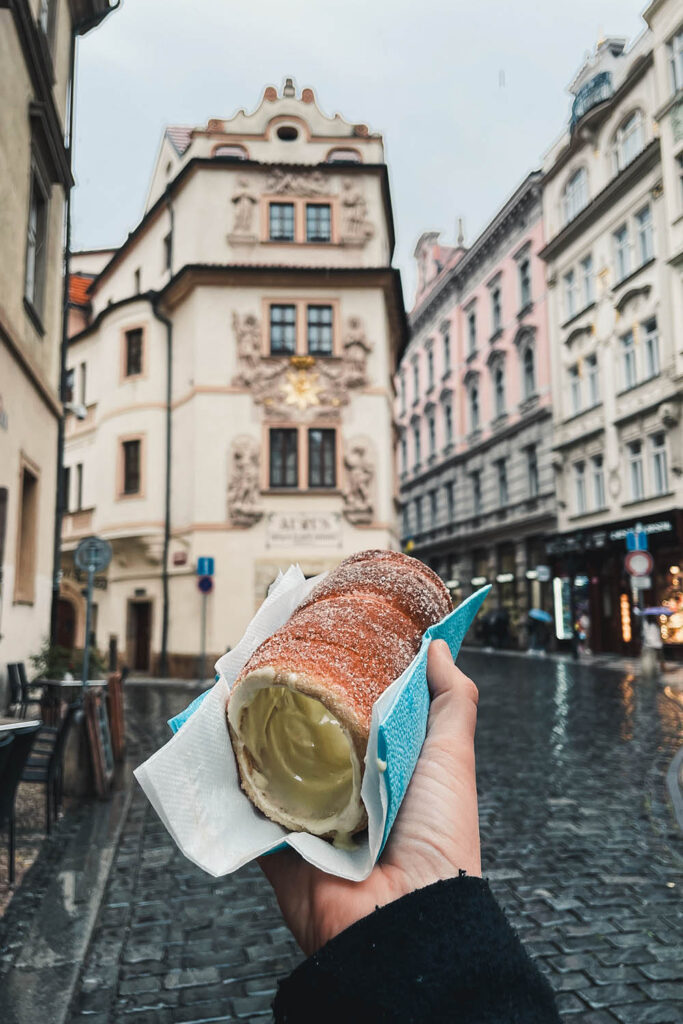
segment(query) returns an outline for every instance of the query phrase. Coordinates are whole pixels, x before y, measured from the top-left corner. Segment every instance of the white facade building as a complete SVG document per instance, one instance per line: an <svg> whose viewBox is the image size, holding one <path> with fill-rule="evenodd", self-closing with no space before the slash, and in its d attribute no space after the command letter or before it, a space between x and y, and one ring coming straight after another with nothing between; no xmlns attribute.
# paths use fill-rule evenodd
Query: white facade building
<svg viewBox="0 0 683 1024"><path fill-rule="evenodd" d="M71 503L64 527L63 639L83 644L83 604L71 554L81 537L94 533L111 540L115 556L97 595L96 643L101 650L116 647L119 661L136 670L194 675L200 646L200 601L194 568L201 555L215 558L215 587L208 599L208 649L210 659L236 643L279 569L298 561L306 574L320 573L357 549L396 546L392 444L392 376L406 336L399 274L390 265L395 240L382 138L360 125L321 113L309 88L298 95L289 79L281 93L268 87L257 110L199 128L168 128L162 141L143 219L90 284L89 323L72 337L68 356L76 400L87 405L86 419L69 423L66 462ZM82 268L74 256L73 271L93 271L92 254Z"/></svg>

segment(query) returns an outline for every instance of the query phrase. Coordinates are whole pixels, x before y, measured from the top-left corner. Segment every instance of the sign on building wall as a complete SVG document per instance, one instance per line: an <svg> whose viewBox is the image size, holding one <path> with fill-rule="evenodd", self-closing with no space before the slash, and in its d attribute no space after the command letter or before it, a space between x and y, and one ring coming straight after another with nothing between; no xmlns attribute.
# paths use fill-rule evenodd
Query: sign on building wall
<svg viewBox="0 0 683 1024"><path fill-rule="evenodd" d="M342 544L342 518L340 513L315 513L294 512L290 513L268 513L266 519L266 548L289 547L316 548L327 547L340 548Z"/></svg>

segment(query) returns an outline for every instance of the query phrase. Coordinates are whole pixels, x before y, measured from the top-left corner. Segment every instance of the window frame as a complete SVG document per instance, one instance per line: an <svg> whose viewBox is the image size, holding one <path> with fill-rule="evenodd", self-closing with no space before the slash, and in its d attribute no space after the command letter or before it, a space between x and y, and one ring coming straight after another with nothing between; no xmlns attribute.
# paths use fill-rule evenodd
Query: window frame
<svg viewBox="0 0 683 1024"><path fill-rule="evenodd" d="M529 340L523 345L520 355L520 359L522 375L522 401L528 401L537 396L538 392L537 373L534 340ZM528 357L530 354L530 366L531 372L529 376Z"/></svg>
<svg viewBox="0 0 683 1024"><path fill-rule="evenodd" d="M634 334L633 330L629 330L619 338L620 348L620 359L622 379L622 390L627 391L638 385L638 373L637 358ZM629 379L632 370L632 380ZM630 338L630 343L626 343Z"/></svg>
<svg viewBox="0 0 683 1024"><path fill-rule="evenodd" d="M520 312L526 309L532 304L533 298L533 293L531 263L530 255L527 252L520 260L518 266L518 274L520 305Z"/></svg>
<svg viewBox="0 0 683 1024"><path fill-rule="evenodd" d="M270 193L260 197L261 211L261 242L270 245L302 245L312 247L318 246L327 247L340 244L339 227L339 197L329 194L312 197ZM330 236L328 240L308 241L307 216L308 206L329 206L330 228ZM293 206L293 238L272 238L271 233L271 205Z"/></svg>
<svg viewBox="0 0 683 1024"><path fill-rule="evenodd" d="M634 108L622 120L615 133L612 144L613 172L618 174L631 164L645 147L645 120L641 108ZM632 141L637 133L638 139L635 144L636 148L631 151ZM628 127L633 123L635 127Z"/></svg>
<svg viewBox="0 0 683 1024"><path fill-rule="evenodd" d="M668 39L667 46L669 73L669 80L671 89L674 94L683 88L683 26Z"/></svg>
<svg viewBox="0 0 683 1024"><path fill-rule="evenodd" d="M595 280L593 256L591 251L579 263L581 270L581 283L583 294L583 309L589 307L595 300Z"/></svg>
<svg viewBox="0 0 683 1024"><path fill-rule="evenodd" d="M635 439L627 443L629 474L630 501L636 501L645 499L645 478L643 454L643 444L641 439ZM638 481L639 487L635 486L636 481Z"/></svg>
<svg viewBox="0 0 683 1024"><path fill-rule="evenodd" d="M540 481L538 459L538 449L536 443L526 446L527 480L528 491L530 499L538 498L540 491Z"/></svg>
<svg viewBox="0 0 683 1024"><path fill-rule="evenodd" d="M641 324L641 329L643 333L643 347L646 363L646 373L645 380L651 380L661 374L661 366L659 342L659 326L656 317L653 316Z"/></svg>
<svg viewBox="0 0 683 1024"><path fill-rule="evenodd" d="M599 511L607 507L606 497L604 457L602 453L590 456L591 475L592 479L593 505L595 510Z"/></svg>
<svg viewBox="0 0 683 1024"><path fill-rule="evenodd" d="M13 593L13 604L34 605L36 597L36 580L38 569L38 554L40 511L40 469L24 452L20 450L18 472L15 563L15 571ZM27 511L25 507L25 485L27 476L32 477L31 509Z"/></svg>
<svg viewBox="0 0 683 1024"><path fill-rule="evenodd" d="M669 466L667 436L663 429L649 435L648 442L652 480L652 495L658 497L666 496L670 492ZM657 486L657 477L661 477L662 487ZM657 443L660 438L662 443Z"/></svg>
<svg viewBox="0 0 683 1024"><path fill-rule="evenodd" d="M146 377L147 375L147 348L146 325L142 323L133 323L125 326L121 331L121 346L120 383ZM129 362L128 335L140 331L140 371L136 373L128 373L128 368Z"/></svg>
<svg viewBox="0 0 683 1024"><path fill-rule="evenodd" d="M577 278L575 269L573 267L563 275L564 300L565 306L565 320L569 320L573 318L578 311L578 295Z"/></svg>
<svg viewBox="0 0 683 1024"><path fill-rule="evenodd" d="M509 487L507 469L507 459L503 457L495 460L498 488L498 503L500 508L505 508L509 503Z"/></svg>
<svg viewBox="0 0 683 1024"><path fill-rule="evenodd" d="M571 416L579 415L583 409L582 400L581 375L580 367L578 362L568 366L569 391L570 397Z"/></svg>
<svg viewBox="0 0 683 1024"><path fill-rule="evenodd" d="M332 241L332 205L329 201L307 200L305 206L306 244L314 244L329 245ZM310 237L309 228L309 211L314 209L318 210L325 209L328 211L328 216L327 229L328 227L327 237Z"/></svg>
<svg viewBox="0 0 683 1024"><path fill-rule="evenodd" d="M586 465L585 460L581 459L573 463L574 479L574 495L576 515L578 516L586 514L588 510L587 503L586 478Z"/></svg>
<svg viewBox="0 0 683 1024"><path fill-rule="evenodd" d="M631 260L631 243L629 226L628 222L624 222L612 234L614 252L615 282L617 285L622 281L629 277L632 271ZM619 241L623 233L624 244Z"/></svg>
<svg viewBox="0 0 683 1024"><path fill-rule="evenodd" d="M38 318L41 331L45 307L45 296L47 281L48 250L50 237L50 212L51 190L48 177L43 171L34 151L31 157L28 217L26 231L26 245L25 252L23 298L33 315ZM36 223L32 229L33 213L33 202L36 191L40 193L42 204L41 211L36 213ZM42 239L42 245L38 245L38 239ZM32 231L36 234L32 242ZM29 266L33 268L29 276Z"/></svg>
<svg viewBox="0 0 683 1024"><path fill-rule="evenodd" d="M572 222L589 203L588 173L585 166L577 167L567 179L562 192L561 203L563 226ZM580 189L576 183L581 182Z"/></svg>
<svg viewBox="0 0 683 1024"><path fill-rule="evenodd" d="M653 259L655 254L654 247L654 221L652 213L652 208L649 201L635 213L634 218L639 260L639 267ZM643 228L644 219L642 215L647 215L645 222L645 228Z"/></svg>
<svg viewBox="0 0 683 1024"><path fill-rule="evenodd" d="M598 353L594 352L587 355L585 361L587 368L586 378L588 382L589 400L589 408L593 408L600 404L600 379Z"/></svg>
<svg viewBox="0 0 683 1024"><path fill-rule="evenodd" d="M470 472L472 492L473 510L474 517L479 517L483 511L483 502L481 480L481 470L477 469Z"/></svg>
<svg viewBox="0 0 683 1024"><path fill-rule="evenodd" d="M262 423L262 449L267 455L261 461L261 489L263 493L285 494L290 493L324 493L328 494L339 493L342 479L342 445L341 428L339 424L331 426L329 421L316 420L306 423L297 423L290 420L276 420ZM315 430L330 430L335 434L334 486L309 486L309 432ZM271 434L272 430L287 430L296 431L297 477L297 485L271 485Z"/></svg>
<svg viewBox="0 0 683 1024"><path fill-rule="evenodd" d="M340 299L317 296L308 296L293 298L267 296L262 301L262 323L266 326L262 330L262 355L266 357L279 358L291 358L297 356L311 356L316 359L327 359L341 356ZM332 307L332 347L330 353L310 353L308 346L308 309L314 307ZM273 307L294 307L294 351L271 351L271 311Z"/></svg>
<svg viewBox="0 0 683 1024"><path fill-rule="evenodd" d="M272 200L268 205L268 242L288 243L295 242L296 238L296 205L292 200ZM291 210L291 236L282 234L278 235L273 234L274 219L273 214L276 208L280 211ZM284 226L289 227L287 223L288 219L281 211L279 215Z"/></svg>
<svg viewBox="0 0 683 1024"><path fill-rule="evenodd" d="M132 433L133 434L119 435L117 439L116 501L144 499L146 495L146 433L142 432ZM124 445L132 442L139 442L139 485L137 491L125 491L125 450Z"/></svg>
<svg viewBox="0 0 683 1024"><path fill-rule="evenodd" d="M306 433L307 463L306 469L307 491L326 491L330 492L336 490L338 486L338 442L337 438L338 432L335 427L324 426L312 426L308 425L305 427ZM313 464L312 451L312 435L317 432L323 435L323 439L332 437L331 459L332 469L332 483L320 482L316 483L312 482L312 468ZM322 444L321 451L321 479L325 479L326 471L326 456L329 457L329 447L327 452Z"/></svg>

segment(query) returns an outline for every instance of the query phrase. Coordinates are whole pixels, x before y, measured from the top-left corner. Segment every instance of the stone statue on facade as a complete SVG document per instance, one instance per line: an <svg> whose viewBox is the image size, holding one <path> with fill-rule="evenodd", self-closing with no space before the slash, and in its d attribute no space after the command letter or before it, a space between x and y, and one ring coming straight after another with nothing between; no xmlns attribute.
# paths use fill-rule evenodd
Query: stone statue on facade
<svg viewBox="0 0 683 1024"><path fill-rule="evenodd" d="M231 199L234 213L234 219L231 233L232 237L254 237L253 219L255 210L258 200L256 195L251 191L248 180L241 176L237 181L237 190Z"/></svg>
<svg viewBox="0 0 683 1024"><path fill-rule="evenodd" d="M259 319L254 314L246 314L240 318L239 313L233 312L232 324L236 341L239 372L233 382L239 386L247 386L251 385L258 373L261 353L261 331Z"/></svg>
<svg viewBox="0 0 683 1024"><path fill-rule="evenodd" d="M246 435L233 439L229 459L228 502L228 518L234 526L250 527L263 516L259 482L259 445L255 439Z"/></svg>
<svg viewBox="0 0 683 1024"><path fill-rule="evenodd" d="M347 319L347 329L343 339L343 345L344 353L347 364L347 376L346 385L350 387L355 386L365 386L367 382L367 357L372 350L372 346L367 340L365 331L361 318L353 316Z"/></svg>
<svg viewBox="0 0 683 1024"><path fill-rule="evenodd" d="M343 491L344 515L353 523L368 523L372 521L374 511L373 492L375 476L375 469L370 442L364 438L356 438L349 442L344 460L345 476L345 483Z"/></svg>
<svg viewBox="0 0 683 1024"><path fill-rule="evenodd" d="M341 204L342 208L342 241L348 244L363 244L374 235L374 229L367 219L367 203L361 191L349 177L342 182Z"/></svg>

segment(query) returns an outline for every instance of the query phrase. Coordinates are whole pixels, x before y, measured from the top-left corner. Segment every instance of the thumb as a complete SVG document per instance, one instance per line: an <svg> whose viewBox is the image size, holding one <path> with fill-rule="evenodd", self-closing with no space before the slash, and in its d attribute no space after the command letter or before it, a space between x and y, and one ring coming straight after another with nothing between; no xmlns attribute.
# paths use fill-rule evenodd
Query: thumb
<svg viewBox="0 0 683 1024"><path fill-rule="evenodd" d="M478 688L454 663L448 645L442 640L433 640L430 645L428 653L427 679L432 699L428 726L428 730L447 728L454 740L474 739L478 699Z"/></svg>

